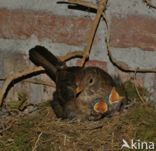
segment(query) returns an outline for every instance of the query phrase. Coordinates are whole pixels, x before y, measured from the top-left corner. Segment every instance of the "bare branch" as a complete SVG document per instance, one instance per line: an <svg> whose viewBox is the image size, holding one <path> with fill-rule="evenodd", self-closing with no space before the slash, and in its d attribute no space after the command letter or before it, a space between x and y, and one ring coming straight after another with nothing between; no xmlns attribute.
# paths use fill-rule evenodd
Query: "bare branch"
<svg viewBox="0 0 156 151"><path fill-rule="evenodd" d="M5 80L2 86L2 89L0 91L0 106L2 106L3 102L4 99L7 93L8 88L12 82L16 80L29 75L32 74L37 73L35 74L40 74L40 73L45 71L43 67L37 66L39 67L31 67L23 71L20 71L16 73L9 75ZM65 54L67 55L61 56L59 57L61 61L65 62L66 61L73 58L78 57L82 57L83 53L82 51L74 51L72 52ZM53 86L49 83L51 82L39 81L38 82L36 81L35 83L46 85Z"/></svg>
<svg viewBox="0 0 156 151"><path fill-rule="evenodd" d="M70 3L84 6L89 8L96 9L97 9L97 5L91 2L89 2L82 0L68 0L68 3Z"/></svg>
<svg viewBox="0 0 156 151"><path fill-rule="evenodd" d="M151 0L145 0L143 1L147 4L146 5L152 8L156 9L156 5L152 4Z"/></svg>
<svg viewBox="0 0 156 151"><path fill-rule="evenodd" d="M35 84L39 85L43 85L51 87L55 87L55 85L53 81L51 80L45 80L34 78L36 79L29 79L23 80L23 82ZM0 78L0 81L4 81L7 79L5 78Z"/></svg>
<svg viewBox="0 0 156 151"><path fill-rule="evenodd" d="M65 62L71 59L78 57L82 57L83 53L82 51L72 51L74 52L70 52L63 56L59 56L59 59L64 62Z"/></svg>
<svg viewBox="0 0 156 151"><path fill-rule="evenodd" d="M83 57L81 61L81 66L85 66L84 65L86 61L89 57L89 56L93 42L97 28L99 23L104 10L105 10L107 4L107 0L100 0L98 4L98 7L96 16L94 20L90 31L88 37L87 44L83 51Z"/></svg>
<svg viewBox="0 0 156 151"><path fill-rule="evenodd" d="M142 73L155 73L156 71L156 69L150 68L147 69L143 68L137 68L139 67L135 68L130 67L127 65L122 63L115 58L113 57L112 52L110 46L110 41L111 33L110 35L111 31L110 33L110 27L107 17L106 18L105 14L103 14L103 17L105 21L107 28L106 42L107 46L108 55L110 59L111 62L117 67L121 70L127 72L137 72L135 71Z"/></svg>
<svg viewBox="0 0 156 151"><path fill-rule="evenodd" d="M32 67L34 68L31 67L27 69L26 70L15 73L8 76L4 82L2 86L2 88L0 92L0 107L2 105L3 101L4 98L6 93L9 86L12 82L13 81L19 78L23 78L22 77L30 74L39 72L44 71L44 68L42 67Z"/></svg>
<svg viewBox="0 0 156 151"><path fill-rule="evenodd" d="M32 149L32 151L36 151L37 149L38 143L40 139L40 137L41 137L43 133L41 132L38 136L34 146Z"/></svg>
<svg viewBox="0 0 156 151"><path fill-rule="evenodd" d="M139 91L137 85L136 87L136 82L137 80L135 76L134 86L136 91L139 98L142 103L145 103L145 101L141 95Z"/></svg>

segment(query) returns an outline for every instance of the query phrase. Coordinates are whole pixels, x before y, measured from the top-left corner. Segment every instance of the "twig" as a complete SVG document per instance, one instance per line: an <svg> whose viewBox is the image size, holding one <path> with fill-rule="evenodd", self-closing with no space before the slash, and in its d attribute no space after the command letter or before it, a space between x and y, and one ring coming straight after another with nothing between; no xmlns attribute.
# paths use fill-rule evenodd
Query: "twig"
<svg viewBox="0 0 156 151"><path fill-rule="evenodd" d="M32 151L36 151L38 143L42 134L42 131L38 136L38 137L33 148L32 147Z"/></svg>
<svg viewBox="0 0 156 151"><path fill-rule="evenodd" d="M67 140L67 135L64 135L64 143L63 143L65 147Z"/></svg>
<svg viewBox="0 0 156 151"><path fill-rule="evenodd" d="M9 121L6 125L8 126L6 127L1 130L0 129L0 134L1 134L5 131L9 130L13 125L15 122L15 120L11 120L13 121Z"/></svg>
<svg viewBox="0 0 156 151"><path fill-rule="evenodd" d="M78 57L82 57L83 56L83 52L81 51L75 51L71 52L65 54L67 55L57 57L62 61L65 62L69 60L77 57L78 59Z"/></svg>
<svg viewBox="0 0 156 151"><path fill-rule="evenodd" d="M83 51L83 57L81 61L81 64L79 65L84 66L85 63L89 56L90 52L93 42L97 28L100 21L100 19L102 15L105 8L106 8L107 0L100 0L98 4L98 6L96 16L94 20L90 31L88 37L87 44Z"/></svg>
<svg viewBox="0 0 156 151"><path fill-rule="evenodd" d="M156 6L153 4L152 4L151 0L145 0L143 1L147 4L146 5L152 8L156 9Z"/></svg>
<svg viewBox="0 0 156 151"><path fill-rule="evenodd" d="M37 67L31 67L23 71L20 71L16 73L9 75L4 82L2 86L2 89L0 91L0 106L2 106L3 102L7 92L8 88L11 84L14 81L23 77L25 77L32 74L37 73L35 74L40 74L40 73L45 71L43 67L39 66ZM66 61L72 58L78 57L82 57L83 53L80 51L73 51L75 52L71 52L59 57L61 61L65 62ZM43 84L47 85L48 84L43 82L42 84ZM40 82L41 84L41 80Z"/></svg>
<svg viewBox="0 0 156 151"><path fill-rule="evenodd" d="M112 139L111 140L112 150L114 150L114 132L112 132Z"/></svg>
<svg viewBox="0 0 156 151"><path fill-rule="evenodd" d="M39 85L43 85L51 87L55 87L55 84L50 80L34 79L25 79L27 80L23 80L23 82L35 84ZM4 81L7 79L5 78L0 78L0 81Z"/></svg>
<svg viewBox="0 0 156 151"><path fill-rule="evenodd" d="M91 2L89 2L82 0L68 0L68 3L70 3L84 6L89 8L96 9L98 8L97 5Z"/></svg>
<svg viewBox="0 0 156 151"><path fill-rule="evenodd" d="M134 86L136 90L138 96L142 103L145 103L145 101L142 96L141 96L137 86L136 87L136 83L135 83L137 80L136 76L137 72L136 70L135 72L134 78L135 82L134 80Z"/></svg>
<svg viewBox="0 0 156 151"><path fill-rule="evenodd" d="M47 80L35 79L26 79L28 80L24 80L24 82L35 84L48 86L51 87L55 87L55 85L51 80Z"/></svg>
<svg viewBox="0 0 156 151"><path fill-rule="evenodd" d="M34 68L31 67L27 69L26 70L15 73L8 76L4 82L2 86L2 88L0 92L0 107L2 105L3 101L4 98L6 93L9 86L12 82L13 81L16 79L21 78L30 74L39 72L44 71L44 68L42 67L32 67Z"/></svg>
<svg viewBox="0 0 156 151"><path fill-rule="evenodd" d="M102 129L103 128L103 124L101 125L99 125L95 127L91 128L84 128L80 130L85 130L86 131L87 130L92 131L90 130Z"/></svg>
<svg viewBox="0 0 156 151"><path fill-rule="evenodd" d="M136 68L129 67L128 65L124 64L116 59L116 58L113 57L112 52L110 46L110 40L111 34L110 27L107 17L106 18L105 14L103 14L103 17L105 21L107 28L106 42L108 54L109 57L111 62L117 67L121 70L127 72L134 72L136 71L142 73L155 73L156 71L156 69L154 69L148 68L150 69L140 68L136 67Z"/></svg>

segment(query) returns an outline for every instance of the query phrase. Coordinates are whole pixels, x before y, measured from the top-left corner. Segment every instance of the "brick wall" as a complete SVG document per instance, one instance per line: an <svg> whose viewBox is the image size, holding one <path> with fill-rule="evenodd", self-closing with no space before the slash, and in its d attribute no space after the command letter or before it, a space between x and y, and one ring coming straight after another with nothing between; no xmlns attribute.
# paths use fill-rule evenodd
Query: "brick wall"
<svg viewBox="0 0 156 151"><path fill-rule="evenodd" d="M46 0L42 1L32 0L12 0L11 2L8 0L0 0L0 63L1 67L0 72L0 79L11 73L27 68L28 66L32 65L28 58L28 50L38 44L43 45L52 51L55 55L62 55L69 51L80 50L84 48L88 32L90 28L94 15L95 14L80 10L70 9L69 10L67 4L58 4L56 0ZM148 8L142 1L134 0L129 1L127 0L109 0L107 11L107 15L111 24L111 46L113 55L117 60L130 67L156 68L156 28L156 15L155 17L156 10ZM112 75L119 75L124 80L128 79L134 74L122 72L111 63L108 57L106 49L105 38L106 27L103 21L101 21L95 38L90 57L91 61L86 64L89 65L96 65L108 71ZM12 88L7 97L7 100L17 99L18 93L23 92L23 91L27 94L30 101L38 103L43 100L51 99L52 95L51 91L55 89L53 88L33 84L29 84L26 82L22 82L17 84ZM141 85L146 87L151 93L151 99L155 100L156 96L155 92L156 84L156 74L150 73L138 74L138 80ZM79 64L79 61L71 61L68 65ZM48 78L45 74L37 77L40 78Z"/></svg>

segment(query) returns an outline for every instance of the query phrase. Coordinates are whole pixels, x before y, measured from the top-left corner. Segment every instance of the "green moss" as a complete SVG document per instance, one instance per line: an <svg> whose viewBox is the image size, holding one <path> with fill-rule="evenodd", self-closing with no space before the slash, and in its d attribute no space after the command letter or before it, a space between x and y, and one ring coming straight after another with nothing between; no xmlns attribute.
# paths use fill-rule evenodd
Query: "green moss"
<svg viewBox="0 0 156 151"><path fill-rule="evenodd" d="M136 130L135 132L136 138L137 139L139 139L149 141L156 141L156 120L155 115L156 117L156 111L155 107L152 106L148 104L143 104L137 103L139 104L134 104L136 105L132 108L130 110L127 116L129 121L131 121L133 126Z"/></svg>
<svg viewBox="0 0 156 151"><path fill-rule="evenodd" d="M136 87L135 87L134 83L130 80L127 81L123 83L123 84L126 91L127 95L129 99L129 100L134 101L135 100L136 101L140 101L140 99L137 93ZM137 88L141 96L144 98L144 96L148 96L148 91L144 88L140 87L142 86L137 86Z"/></svg>
<svg viewBox="0 0 156 151"><path fill-rule="evenodd" d="M20 105L22 103L17 100L10 100L7 104L8 108L11 109L18 109L18 108Z"/></svg>
<svg viewBox="0 0 156 151"><path fill-rule="evenodd" d="M15 143L18 149L22 151L31 151L32 150L31 145L31 138L28 134L24 133L20 133L16 135L15 139Z"/></svg>
<svg viewBox="0 0 156 151"><path fill-rule="evenodd" d="M24 92L20 92L16 95L18 95L17 98L19 99L15 100L10 100L7 104L7 106L11 109L22 109L22 108L24 104L25 102L26 104L28 97L27 99L27 94Z"/></svg>

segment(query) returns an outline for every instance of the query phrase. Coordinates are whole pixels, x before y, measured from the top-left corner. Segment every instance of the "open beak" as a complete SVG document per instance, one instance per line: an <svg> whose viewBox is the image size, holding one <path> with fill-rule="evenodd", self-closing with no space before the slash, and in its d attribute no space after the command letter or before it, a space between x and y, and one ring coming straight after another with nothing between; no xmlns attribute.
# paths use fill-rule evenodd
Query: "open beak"
<svg viewBox="0 0 156 151"><path fill-rule="evenodd" d="M101 100L95 104L93 108L95 112L100 113L104 113L108 111L108 105L103 101L105 100Z"/></svg>
<svg viewBox="0 0 156 151"><path fill-rule="evenodd" d="M79 87L78 86L75 90L76 95L80 94L82 92L83 88Z"/></svg>
<svg viewBox="0 0 156 151"><path fill-rule="evenodd" d="M119 102L123 99L124 99L124 97L119 95L120 94L116 91L115 87L113 87L110 95L109 98L110 103L114 103Z"/></svg>

